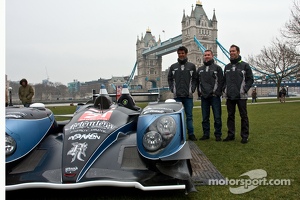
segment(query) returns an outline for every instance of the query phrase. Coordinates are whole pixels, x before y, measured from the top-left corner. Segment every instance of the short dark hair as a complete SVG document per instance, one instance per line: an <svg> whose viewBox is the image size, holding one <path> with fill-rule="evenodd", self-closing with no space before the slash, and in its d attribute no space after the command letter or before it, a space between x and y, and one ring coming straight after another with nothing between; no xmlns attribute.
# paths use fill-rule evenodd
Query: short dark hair
<svg viewBox="0 0 300 200"><path fill-rule="evenodd" d="M188 53L188 49L186 47L182 46L180 46L177 50L177 54L179 51L183 51L187 54Z"/></svg>
<svg viewBox="0 0 300 200"><path fill-rule="evenodd" d="M229 47L231 48L235 47L238 52L240 52L240 48L236 45L233 44Z"/></svg>
<svg viewBox="0 0 300 200"><path fill-rule="evenodd" d="M203 52L209 52L213 55L214 55L212 51L213 50L208 49Z"/></svg>

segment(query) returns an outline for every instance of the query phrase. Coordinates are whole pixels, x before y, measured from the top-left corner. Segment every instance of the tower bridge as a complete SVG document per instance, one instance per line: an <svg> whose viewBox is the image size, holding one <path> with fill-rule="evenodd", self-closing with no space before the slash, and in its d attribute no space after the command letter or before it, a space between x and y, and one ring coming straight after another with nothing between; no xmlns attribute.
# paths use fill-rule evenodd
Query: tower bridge
<svg viewBox="0 0 300 200"><path fill-rule="evenodd" d="M217 45L215 40L217 37L217 18L216 20L215 10L211 19L208 18L204 10L202 3L198 0L194 8L193 5L190 15L187 15L184 10L181 22L181 34L162 42L160 38L156 41L149 28L146 30L146 34L137 38L136 47L136 63L133 69L130 77L127 83L132 88L141 88L145 90L148 90L152 88L161 88L167 86L167 70L162 72L162 58L163 56L177 51L179 46L185 46L189 50L188 57L189 61L193 63L198 67L202 64L203 53L194 40L195 36L206 49L210 49L217 57ZM137 75L133 76L136 70L137 70Z"/></svg>
<svg viewBox="0 0 300 200"><path fill-rule="evenodd" d="M188 59L198 67L202 65L203 61L203 54L206 49L211 50L214 54L214 58L220 66L225 66L226 64L219 60L217 56L217 48L219 47L227 58L229 59L229 51L223 47L217 39L218 37L218 24L215 11L214 9L211 20L208 18L202 4L199 0L196 3L195 7L192 6L191 14L187 15L184 10L181 22L181 34L162 42L160 38L156 41L149 28L146 30L146 34L137 37L136 46L136 62L127 83L132 90L137 89L142 89L145 91L155 91L155 87L164 90L169 87L168 86L167 78L168 70L162 71L162 60L163 56L176 52L179 46L185 46L188 50ZM261 95L265 96L269 93L270 87L273 91L273 84L275 88L275 83L271 83L266 80L260 84L256 81L254 83L257 87L266 88L263 92L261 88ZM272 75L257 69L255 67L251 66L255 73L255 80L263 80L260 77L268 77ZM300 83L296 82L289 86L289 82L283 84L289 87L293 86L298 87ZM136 70L138 74L134 76Z"/></svg>

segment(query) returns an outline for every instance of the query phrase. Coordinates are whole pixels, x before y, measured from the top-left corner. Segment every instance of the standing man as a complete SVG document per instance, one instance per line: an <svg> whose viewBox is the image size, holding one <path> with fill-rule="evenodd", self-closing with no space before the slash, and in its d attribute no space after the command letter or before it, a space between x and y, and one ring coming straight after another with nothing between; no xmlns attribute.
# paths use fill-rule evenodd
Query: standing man
<svg viewBox="0 0 300 200"><path fill-rule="evenodd" d="M252 103L253 103L257 102L256 98L257 100L257 94L256 89L255 87L252 91Z"/></svg>
<svg viewBox="0 0 300 200"><path fill-rule="evenodd" d="M214 64L213 53L211 50L205 50L204 55L204 65L197 69L197 89L198 95L201 99L202 121L203 135L199 140L206 140L210 138L210 107L212 108L214 119L214 134L217 141L221 141L222 131L221 107L221 103L223 84L223 72L222 68L218 65Z"/></svg>
<svg viewBox="0 0 300 200"><path fill-rule="evenodd" d="M286 91L285 87L283 85L279 93L280 95L280 101L281 103L285 103Z"/></svg>
<svg viewBox="0 0 300 200"><path fill-rule="evenodd" d="M29 107L32 102L32 98L34 94L34 91L32 86L30 85L28 85L28 81L26 79L22 79L20 82L21 87L20 85L18 93L19 94L19 98L24 106L25 107Z"/></svg>
<svg viewBox="0 0 300 200"><path fill-rule="evenodd" d="M6 108L9 104L8 101L9 103L8 96L8 90L6 86L5 89L5 106Z"/></svg>
<svg viewBox="0 0 300 200"><path fill-rule="evenodd" d="M254 81L252 71L248 63L241 60L240 52L240 48L235 45L231 45L229 52L230 52L230 63L225 66L224 73L224 91L226 99L227 110L228 114L227 122L228 132L228 136L222 141L231 141L235 139L235 118L236 104L238 107L241 119L241 130L240 134L242 138L241 143L245 144L248 142L249 132L249 123L247 111L247 101L248 97L247 93L251 87Z"/></svg>
<svg viewBox="0 0 300 200"><path fill-rule="evenodd" d="M178 102L182 102L185 111L187 128L188 132L188 139L194 141L198 140L197 139L194 134L193 119L193 93L195 92L197 79L196 74L196 67L193 63L189 62L187 57L188 51L187 47L182 46L177 49L178 58L178 62L174 63L169 67L168 80L169 87L171 91L174 95L174 99Z"/></svg>

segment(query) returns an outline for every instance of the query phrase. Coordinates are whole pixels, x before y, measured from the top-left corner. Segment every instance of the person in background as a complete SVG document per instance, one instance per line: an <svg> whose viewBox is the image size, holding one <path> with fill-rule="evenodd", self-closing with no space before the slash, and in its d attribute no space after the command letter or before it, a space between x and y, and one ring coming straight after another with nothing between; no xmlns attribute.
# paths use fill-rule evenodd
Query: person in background
<svg viewBox="0 0 300 200"><path fill-rule="evenodd" d="M193 63L189 62L187 57L188 51L187 47L182 46L177 49L178 58L178 62L172 64L169 68L168 77L168 81L169 87L174 96L174 100L178 102L182 102L185 112L186 118L186 122L188 133L188 139L192 141L196 141L197 139L194 134L193 117L193 93L195 92L197 79L196 74L196 67Z"/></svg>
<svg viewBox="0 0 300 200"><path fill-rule="evenodd" d="M283 103L285 103L286 91L285 87L282 86L282 87L279 93L280 102Z"/></svg>
<svg viewBox="0 0 300 200"><path fill-rule="evenodd" d="M243 61L242 60L240 54L240 48L235 45L231 45L229 50L230 54L230 63L225 66L224 71L224 95L226 99L226 104L228 115L227 120L228 136L222 141L230 141L235 140L235 118L236 106L238 107L241 120L241 130L240 134L242 138L241 143L245 144L248 142L249 132L249 122L247 110L247 106L248 92L252 85L254 81L252 70L249 64Z"/></svg>
<svg viewBox="0 0 300 200"><path fill-rule="evenodd" d="M9 100L8 95L8 90L6 86L5 91L5 107L6 107L10 104L7 102L9 102L8 98Z"/></svg>
<svg viewBox="0 0 300 200"><path fill-rule="evenodd" d="M24 106L25 107L29 107L32 102L32 99L34 95L34 91L32 86L28 84L28 82L24 77L21 81L20 79L20 85L18 93L19 97L19 98Z"/></svg>
<svg viewBox="0 0 300 200"><path fill-rule="evenodd" d="M221 141L222 131L222 117L221 119L222 112L221 107L221 103L223 84L223 72L222 68L218 65L214 63L213 54L212 50L205 50L204 55L204 65L197 69L197 91L198 95L201 99L202 121L203 136L199 140L206 140L210 138L210 107L212 108L214 119L214 134L217 141Z"/></svg>
<svg viewBox="0 0 300 200"><path fill-rule="evenodd" d="M252 103L258 102L257 101L257 95L256 88L252 90Z"/></svg>

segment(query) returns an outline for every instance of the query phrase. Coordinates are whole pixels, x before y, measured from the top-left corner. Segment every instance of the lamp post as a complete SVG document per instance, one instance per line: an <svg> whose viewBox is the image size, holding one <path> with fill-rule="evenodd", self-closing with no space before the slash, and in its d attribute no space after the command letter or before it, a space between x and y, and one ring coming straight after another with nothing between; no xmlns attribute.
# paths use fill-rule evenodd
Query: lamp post
<svg viewBox="0 0 300 200"><path fill-rule="evenodd" d="M285 86L287 87L287 95L285 96L289 97L288 90L289 86Z"/></svg>
<svg viewBox="0 0 300 200"><path fill-rule="evenodd" d="M9 92L9 106L13 106L12 101L12 87L10 87L8 88Z"/></svg>
<svg viewBox="0 0 300 200"><path fill-rule="evenodd" d="M158 91L157 102L161 101L160 100L160 87L158 87Z"/></svg>
<svg viewBox="0 0 300 200"><path fill-rule="evenodd" d="M261 85L260 88L261 86L260 95L263 96L262 94L262 90L263 86L262 88L263 82L264 81L261 81Z"/></svg>
<svg viewBox="0 0 300 200"><path fill-rule="evenodd" d="M57 92L58 96L57 94L57 100L61 99L60 98L61 93L59 89L56 87Z"/></svg>

